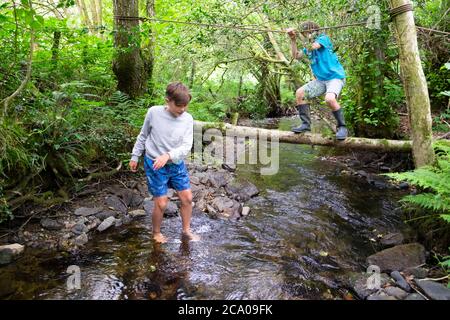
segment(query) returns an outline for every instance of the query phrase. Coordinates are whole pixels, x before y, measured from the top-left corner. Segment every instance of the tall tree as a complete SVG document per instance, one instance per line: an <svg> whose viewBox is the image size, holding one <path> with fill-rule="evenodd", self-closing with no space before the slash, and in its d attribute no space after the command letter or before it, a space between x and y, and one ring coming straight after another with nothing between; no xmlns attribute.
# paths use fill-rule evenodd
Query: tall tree
<svg viewBox="0 0 450 320"><path fill-rule="evenodd" d="M81 16L84 24L88 27L92 27L92 23L90 18L88 12L86 4L84 0L75 0L76 5Z"/></svg>
<svg viewBox="0 0 450 320"><path fill-rule="evenodd" d="M151 20L148 23L148 32L143 44L142 49L145 70L148 81L148 92L151 96L153 93L153 77L155 58L154 54L155 48L155 40L156 40ZM145 11L148 18L155 18L155 0L146 0L146 4Z"/></svg>
<svg viewBox="0 0 450 320"><path fill-rule="evenodd" d="M97 0L92 0L90 1L90 5L92 20L94 27L98 27L100 24L98 14L98 5Z"/></svg>
<svg viewBox="0 0 450 320"><path fill-rule="evenodd" d="M113 62L113 71L117 77L118 85L118 90L128 94L131 98L135 98L141 96L146 92L148 79L144 61L141 54L140 43L139 20L132 17L138 17L138 0L113 0L114 12L114 27L117 30L114 37L115 50L115 56Z"/></svg>
<svg viewBox="0 0 450 320"><path fill-rule="evenodd" d="M102 0L94 0L97 1L98 18L98 24L100 27L103 23L103 17Z"/></svg>
<svg viewBox="0 0 450 320"><path fill-rule="evenodd" d="M432 164L434 161L434 153L432 145L431 118L430 103L427 84L422 67L418 49L416 27L412 10L400 14L393 18L398 41L400 55L400 64L404 82L405 93L408 107L413 145L412 149L415 166L419 167ZM391 9L399 7L406 4L412 5L411 0L390 0L390 5Z"/></svg>

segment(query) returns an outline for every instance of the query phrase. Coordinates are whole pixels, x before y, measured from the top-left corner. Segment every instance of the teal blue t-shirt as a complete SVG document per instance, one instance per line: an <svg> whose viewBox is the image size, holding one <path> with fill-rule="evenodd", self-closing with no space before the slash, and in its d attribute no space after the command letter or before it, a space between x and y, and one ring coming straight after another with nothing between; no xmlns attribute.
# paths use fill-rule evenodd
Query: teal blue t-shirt
<svg viewBox="0 0 450 320"><path fill-rule="evenodd" d="M321 34L316 38L315 42L319 43L321 46L319 49L310 51L305 48L304 47L303 51L307 56L311 62L311 67L316 78L322 81L327 81L333 79L342 79L346 78L344 69L342 65L341 65L337 56L333 50L333 45L329 37L325 34Z"/></svg>

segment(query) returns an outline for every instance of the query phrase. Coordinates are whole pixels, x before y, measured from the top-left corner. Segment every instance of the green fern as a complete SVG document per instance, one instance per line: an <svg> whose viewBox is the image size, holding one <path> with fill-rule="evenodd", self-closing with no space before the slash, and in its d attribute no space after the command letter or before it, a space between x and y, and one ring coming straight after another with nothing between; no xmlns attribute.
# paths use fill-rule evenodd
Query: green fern
<svg viewBox="0 0 450 320"><path fill-rule="evenodd" d="M403 198L402 201L409 204L417 206L424 209L432 211L444 220L450 223L450 142L445 140L440 140L434 144L437 157L437 162L435 166L430 166L422 167L413 171L401 173L392 173L386 175L397 181L408 181L409 183L422 189L425 192L415 195L409 195Z"/></svg>
<svg viewBox="0 0 450 320"><path fill-rule="evenodd" d="M111 95L110 102L114 105L125 104L131 101L128 95L120 91L116 91Z"/></svg>

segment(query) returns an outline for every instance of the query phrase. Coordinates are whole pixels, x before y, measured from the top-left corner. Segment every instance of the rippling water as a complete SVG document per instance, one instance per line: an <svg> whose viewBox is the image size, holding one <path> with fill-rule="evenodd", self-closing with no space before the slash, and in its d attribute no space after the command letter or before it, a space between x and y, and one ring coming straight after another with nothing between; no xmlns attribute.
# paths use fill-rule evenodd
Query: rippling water
<svg viewBox="0 0 450 320"><path fill-rule="evenodd" d="M131 224L99 234L76 256L27 250L26 254L17 262L0 269L0 295L5 298L44 299L321 299L339 296L341 276L350 271L361 271L366 256L375 252L369 240L374 230L394 231L401 227L401 222L394 211L396 201L400 195L395 191L380 190L352 176L340 176L341 169L338 165L319 159L324 149L307 146L282 144L280 150L280 170L276 176L260 176L258 166L243 165L238 168L238 177L250 180L260 188L261 196L250 200L251 214L239 221L209 218L204 215L194 215L193 230L202 235L202 242L188 243L180 241L181 220L177 218L164 219L162 231L171 239L168 244L156 245L151 241L151 218L146 217ZM81 290L69 293L66 288L68 265L78 265L81 270Z"/></svg>

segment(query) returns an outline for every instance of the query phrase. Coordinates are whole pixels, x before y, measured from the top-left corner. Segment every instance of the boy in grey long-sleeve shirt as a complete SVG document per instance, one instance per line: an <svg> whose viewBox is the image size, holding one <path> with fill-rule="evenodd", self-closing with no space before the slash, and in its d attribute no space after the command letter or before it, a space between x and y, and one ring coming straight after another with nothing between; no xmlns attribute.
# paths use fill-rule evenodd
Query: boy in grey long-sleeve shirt
<svg viewBox="0 0 450 320"><path fill-rule="evenodd" d="M144 166L147 178L148 188L154 199L154 207L152 215L153 233L154 240L161 243L166 242L166 238L162 235L160 229L164 212L168 203L167 191L169 187L175 189L181 202L181 213L183 229L182 236L190 240L199 240L199 237L191 232L190 223L192 212L192 195L189 176L183 159L190 153L193 142L193 117L186 111L191 98L189 91L183 84L178 82L167 85L166 94L166 106L152 106L148 111L143 126L134 146L130 163L131 171L136 172L139 158L144 152Z"/></svg>

